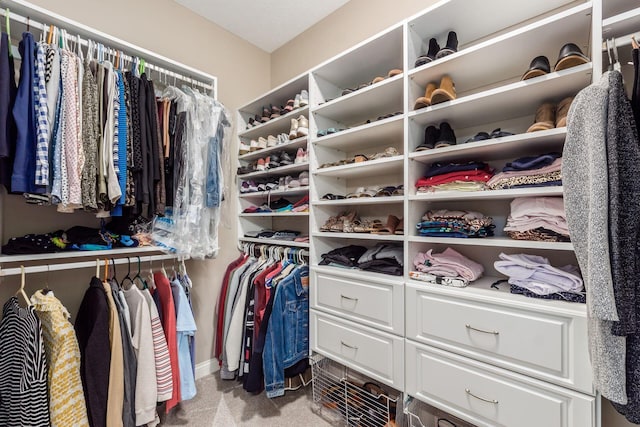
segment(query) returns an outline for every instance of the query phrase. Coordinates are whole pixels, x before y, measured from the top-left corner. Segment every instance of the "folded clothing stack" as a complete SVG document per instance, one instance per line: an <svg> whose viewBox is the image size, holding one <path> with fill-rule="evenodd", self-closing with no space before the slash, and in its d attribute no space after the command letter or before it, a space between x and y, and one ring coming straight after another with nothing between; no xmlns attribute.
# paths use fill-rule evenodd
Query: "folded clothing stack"
<svg viewBox="0 0 640 427"><path fill-rule="evenodd" d="M520 158L506 164L501 173L496 174L487 182L487 186L491 189L501 189L530 187L549 186L558 186L562 185L562 177L561 173L562 159L560 153L549 153L543 155Z"/></svg>
<svg viewBox="0 0 640 427"><path fill-rule="evenodd" d="M399 276L403 275L403 250L401 246L385 244L379 244L373 248L368 249L362 246L352 245L335 249L325 254L321 255L322 259L318 265L327 265L346 268L357 268L362 270L392 275Z"/></svg>
<svg viewBox="0 0 640 427"><path fill-rule="evenodd" d="M452 190L457 191L479 191L487 189L486 183L490 180L493 175L494 171L489 165L483 162L453 163L446 163L434 162L425 175L416 182L417 192L448 191Z"/></svg>
<svg viewBox="0 0 640 427"><path fill-rule="evenodd" d="M482 213L471 211L466 211L448 210L444 209L442 210L429 211L422 217L422 221L417 224L417 228L421 236L442 237L458 237L460 238L493 236L493 230L495 226L491 217L486 217Z"/></svg>
<svg viewBox="0 0 640 427"><path fill-rule="evenodd" d="M410 271L410 277L416 280L459 287L467 286L471 282L476 280L481 277L484 271L483 266L459 253L451 248L447 248L441 253L434 253L432 249L424 253L419 252L415 255L413 263L416 271Z"/></svg>
<svg viewBox="0 0 640 427"><path fill-rule="evenodd" d="M558 242L566 242L570 241L563 201L563 197L536 197L532 198L516 198L511 203L511 211L504 229L508 236L513 239Z"/></svg>
<svg viewBox="0 0 640 427"><path fill-rule="evenodd" d="M278 240L293 241L300 235L300 231L288 230L282 230L278 231L270 230L260 230L258 231L251 231L245 232L245 237L257 238L264 239L273 239Z"/></svg>
<svg viewBox="0 0 640 427"><path fill-rule="evenodd" d="M568 301L585 303L586 299L584 285L578 267L571 265L560 267L554 267L550 264L548 259L540 256L524 254L518 254L508 255L501 252L499 261L494 262L494 266L497 271L509 277L508 282L511 286L511 292L537 298L566 300Z"/></svg>
<svg viewBox="0 0 640 427"><path fill-rule="evenodd" d="M264 204L260 206L251 206L243 210L243 213L258 213L281 212L307 212L309 208L309 197L307 195L293 204L285 198L280 198L271 202L270 204Z"/></svg>

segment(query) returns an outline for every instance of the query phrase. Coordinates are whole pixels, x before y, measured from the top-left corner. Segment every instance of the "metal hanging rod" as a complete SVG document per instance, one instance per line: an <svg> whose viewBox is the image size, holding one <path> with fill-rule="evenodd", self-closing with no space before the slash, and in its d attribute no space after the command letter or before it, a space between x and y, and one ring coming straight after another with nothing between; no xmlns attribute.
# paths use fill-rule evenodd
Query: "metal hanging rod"
<svg viewBox="0 0 640 427"><path fill-rule="evenodd" d="M176 79L180 80L193 86L198 86L208 91L210 96L217 99L217 78L209 74L146 49L82 24L23 0L2 0L0 6L10 8L9 19L43 31L48 31L50 25L67 30L67 41L76 42L79 34L81 45L88 46L88 39L104 45L108 54L114 56L120 51L124 53L120 57L131 63L135 57L144 59L146 68ZM6 9L0 9L0 16L6 16Z"/></svg>
<svg viewBox="0 0 640 427"><path fill-rule="evenodd" d="M289 249L293 253L299 253L305 257L309 257L310 253L308 250L284 245L270 244L265 244L250 242L243 242L238 249L242 252L246 252L248 250L260 249L261 247L270 248Z"/></svg>
<svg viewBox="0 0 640 427"><path fill-rule="evenodd" d="M102 266L106 259L108 262L117 264L124 264L132 261L137 262L139 257L141 262L159 261L163 260L178 259L184 260L184 259L174 254L163 254L165 255L135 256L121 258L100 258L93 261L87 261L70 263L43 265L23 267L26 274L33 273L41 273L68 270L96 267L97 263ZM8 268L0 268L0 277L14 276L22 273L22 267Z"/></svg>

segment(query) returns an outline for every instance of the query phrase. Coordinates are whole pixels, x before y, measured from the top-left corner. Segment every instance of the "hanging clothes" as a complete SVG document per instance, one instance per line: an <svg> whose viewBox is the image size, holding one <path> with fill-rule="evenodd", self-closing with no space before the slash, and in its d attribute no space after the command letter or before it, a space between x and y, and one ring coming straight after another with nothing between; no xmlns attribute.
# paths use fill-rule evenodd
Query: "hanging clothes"
<svg viewBox="0 0 640 427"><path fill-rule="evenodd" d="M197 328L190 305L183 287L179 280L177 279L171 282L172 291L175 290L173 294L176 311L176 323L177 345L180 373L180 379L181 401L189 400L195 397L197 392L195 382L194 371L192 365L192 355L190 345L190 338L194 336Z"/></svg>
<svg viewBox="0 0 640 427"><path fill-rule="evenodd" d="M4 185L9 191L11 184L11 179L13 168L13 160L15 156L16 132L16 126L12 111L17 91L15 76L15 71L13 57L10 52L11 47L7 33L2 32L0 39L0 185Z"/></svg>
<svg viewBox="0 0 640 427"><path fill-rule="evenodd" d="M148 289L144 289L142 293L149 308L151 319L151 323L153 335L154 355L156 371L157 395L157 402L163 402L170 400L173 394L173 382L170 356L166 340L156 305Z"/></svg>
<svg viewBox="0 0 640 427"><path fill-rule="evenodd" d="M89 426L84 395L80 373L81 363L81 357L78 342L72 325L69 320L70 314L58 299L50 292L37 291L30 299L41 323L48 368L49 409L52 427L79 426Z"/></svg>
<svg viewBox="0 0 640 427"><path fill-rule="evenodd" d="M109 332L111 355L111 361L109 371L109 381L107 405L106 420L107 426L112 427L123 427L124 393L124 366L123 353L122 334L118 312L111 291L111 286L106 282L102 282L103 290L106 295L109 311Z"/></svg>
<svg viewBox="0 0 640 427"><path fill-rule="evenodd" d="M25 426L42 427L50 425L47 382L48 377L45 351L40 322L33 307L21 308L15 295L4 304L0 326L0 397L0 425L10 427L21 427Z"/></svg>
<svg viewBox="0 0 640 427"><path fill-rule="evenodd" d="M99 278L93 277L78 310L75 323L75 328L81 354L81 377L87 406L87 410L91 427L107 427L107 402L109 394L109 380L111 360L110 327L110 310L102 283Z"/></svg>

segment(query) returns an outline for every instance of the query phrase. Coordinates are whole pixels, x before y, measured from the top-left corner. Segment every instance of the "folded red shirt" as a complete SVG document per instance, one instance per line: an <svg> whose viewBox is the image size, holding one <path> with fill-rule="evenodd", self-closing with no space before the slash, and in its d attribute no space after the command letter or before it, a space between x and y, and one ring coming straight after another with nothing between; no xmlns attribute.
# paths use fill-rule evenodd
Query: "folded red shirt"
<svg viewBox="0 0 640 427"><path fill-rule="evenodd" d="M478 170L460 171L452 172L434 176L428 178L422 177L416 183L416 187L425 187L438 185L456 181L471 182L486 182L493 176L493 172L492 168L487 170Z"/></svg>

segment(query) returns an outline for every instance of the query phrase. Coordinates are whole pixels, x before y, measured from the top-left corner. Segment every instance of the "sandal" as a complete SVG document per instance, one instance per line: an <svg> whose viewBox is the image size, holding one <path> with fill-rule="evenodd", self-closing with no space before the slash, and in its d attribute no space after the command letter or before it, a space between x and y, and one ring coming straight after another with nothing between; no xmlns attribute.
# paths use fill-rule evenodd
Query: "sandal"
<svg viewBox="0 0 640 427"><path fill-rule="evenodd" d="M340 221L339 218L340 218L342 214L337 215L339 216L333 216L328 218L324 225L320 226L320 231L324 232L333 231L332 228Z"/></svg>
<svg viewBox="0 0 640 427"><path fill-rule="evenodd" d="M353 222L353 232L358 233L370 233L374 230L376 225L377 225L379 220L365 220L360 219ZM380 225L381 227L381 222Z"/></svg>
<svg viewBox="0 0 640 427"><path fill-rule="evenodd" d="M365 161L369 160L367 156L363 154L358 154L353 157L353 161L356 163L364 162Z"/></svg>
<svg viewBox="0 0 640 427"><path fill-rule="evenodd" d="M323 195L321 199L324 200L336 200L345 199L345 196L341 195L337 195L330 193L326 193L328 194Z"/></svg>
<svg viewBox="0 0 640 427"><path fill-rule="evenodd" d="M391 235L395 234L396 229L401 221L397 217L393 215L388 215L386 226L379 228L371 232L375 234L386 235Z"/></svg>
<svg viewBox="0 0 640 427"><path fill-rule="evenodd" d="M392 193L393 196L403 196L404 194L404 186L402 185L398 185Z"/></svg>
<svg viewBox="0 0 640 427"><path fill-rule="evenodd" d="M374 197L376 193L376 191L372 189L367 189L364 187L358 187L354 192L347 194L347 198L351 198L370 197Z"/></svg>
<svg viewBox="0 0 640 427"><path fill-rule="evenodd" d="M501 131L501 128L496 128L498 129L493 130L490 135L491 138L498 138L515 135L513 133L505 131Z"/></svg>
<svg viewBox="0 0 640 427"><path fill-rule="evenodd" d="M369 160L374 160L382 158L398 156L401 155L395 147L388 147L383 151L385 152L377 153L369 157Z"/></svg>
<svg viewBox="0 0 640 427"><path fill-rule="evenodd" d="M390 197L395 189L397 188L394 186L389 186L378 189L374 197Z"/></svg>
<svg viewBox="0 0 640 427"><path fill-rule="evenodd" d="M404 220L402 219L400 219L399 223L396 227L394 234L399 235L404 235Z"/></svg>

